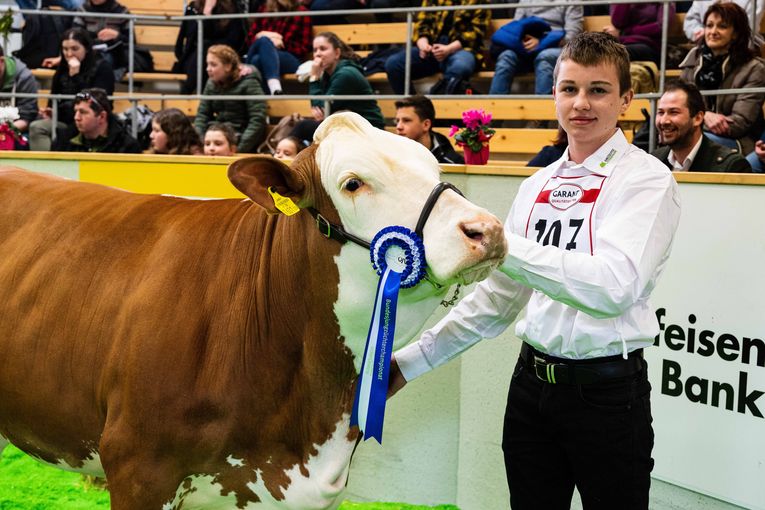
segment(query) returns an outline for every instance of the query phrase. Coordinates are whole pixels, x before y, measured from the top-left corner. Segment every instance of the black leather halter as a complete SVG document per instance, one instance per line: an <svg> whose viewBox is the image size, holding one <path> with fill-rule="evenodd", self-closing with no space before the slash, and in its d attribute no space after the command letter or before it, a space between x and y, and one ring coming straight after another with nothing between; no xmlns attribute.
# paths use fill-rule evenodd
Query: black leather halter
<svg viewBox="0 0 765 510"><path fill-rule="evenodd" d="M337 241L343 243L350 241L369 250L370 248L370 243L344 230L342 226L331 223L325 218L314 208L306 208L316 221L316 224L320 232L326 237ZM451 189L461 196L464 196L460 190L450 183L446 182L439 182L431 192L424 205L415 228L415 232L422 240L424 226L430 215L435 204L442 193L448 189Z"/></svg>

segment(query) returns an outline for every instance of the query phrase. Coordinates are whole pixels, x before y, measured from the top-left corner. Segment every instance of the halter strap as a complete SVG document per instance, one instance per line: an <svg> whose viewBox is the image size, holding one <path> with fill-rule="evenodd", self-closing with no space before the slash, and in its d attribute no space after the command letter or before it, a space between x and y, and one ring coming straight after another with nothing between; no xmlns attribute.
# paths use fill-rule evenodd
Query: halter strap
<svg viewBox="0 0 765 510"><path fill-rule="evenodd" d="M342 226L331 223L314 208L310 207L307 209L314 218L318 229L327 238L343 243L350 241L368 250L370 249L370 243L344 230ZM462 192L452 184L447 182L439 182L431 192L423 207L414 232L422 239L424 226L431 213L434 206L441 194L448 189L453 190L461 196L464 196Z"/></svg>

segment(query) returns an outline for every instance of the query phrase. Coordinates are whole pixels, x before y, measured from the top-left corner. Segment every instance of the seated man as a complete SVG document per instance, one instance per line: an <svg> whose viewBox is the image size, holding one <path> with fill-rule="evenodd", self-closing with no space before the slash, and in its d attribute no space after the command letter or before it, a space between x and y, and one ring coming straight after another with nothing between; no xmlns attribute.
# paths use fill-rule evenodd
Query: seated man
<svg viewBox="0 0 765 510"><path fill-rule="evenodd" d="M674 80L667 83L665 90L658 103L655 122L659 137L659 142L662 146L653 151L652 155L659 159L673 171L693 171L749 173L753 170L747 160L734 149L728 148L712 141L703 134L702 129L706 107L702 95L694 84L681 80Z"/></svg>
<svg viewBox="0 0 765 510"><path fill-rule="evenodd" d="M429 11L419 12L415 23L413 45L411 49L411 79L416 80L443 72L443 78L431 89L430 93L462 94L461 89L482 61L484 37L489 30L490 11L486 9L471 10ZM385 67L389 83L395 94L405 94L406 49L401 49L386 61ZM464 0L460 2L453 0L423 0L422 7L439 7L460 5L465 6L479 4L478 0Z"/></svg>
<svg viewBox="0 0 765 510"><path fill-rule="evenodd" d="M431 130L435 119L435 110L433 104L426 96L416 95L395 102L396 110L396 132L400 135L405 136L422 144L435 156L439 163L454 164L464 164L464 158L456 152L446 136Z"/></svg>
<svg viewBox="0 0 765 510"><path fill-rule="evenodd" d="M35 78L25 64L20 60L11 56L4 56L4 50L0 45L0 92L9 93L23 93L34 94L38 93L38 85ZM38 109L37 100L33 97L27 97L25 98L16 98L14 104L18 109L19 118L13 122L14 126L21 132L26 132L30 123L35 120L38 114Z"/></svg>
<svg viewBox="0 0 765 510"><path fill-rule="evenodd" d="M85 89L74 97L74 117L75 125L58 131L57 136L51 147L51 151L80 152L142 153L139 144L111 112L111 106L106 93L102 88Z"/></svg>

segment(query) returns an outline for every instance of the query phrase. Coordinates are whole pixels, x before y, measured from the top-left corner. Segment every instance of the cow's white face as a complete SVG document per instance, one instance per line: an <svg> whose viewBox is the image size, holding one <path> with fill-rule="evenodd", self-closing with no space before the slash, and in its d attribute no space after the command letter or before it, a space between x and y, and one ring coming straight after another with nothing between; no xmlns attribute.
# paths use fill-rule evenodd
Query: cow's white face
<svg viewBox="0 0 765 510"><path fill-rule="evenodd" d="M316 162L320 170L322 183L338 212L345 230L369 242L380 229L392 225L402 225L413 230L430 193L439 182L440 168L436 160L424 146L409 139L373 127L358 115L351 113L331 115L317 130L315 139L319 144L316 154ZM397 343L410 340L430 315L449 285L456 282L469 283L485 278L499 264L506 254L506 245L501 222L486 210L475 205L450 189L441 194L423 230L423 237L429 277L444 287L439 289L427 282L401 292L395 338ZM377 278L370 264L368 250L347 242L336 261L340 275L339 297L335 309L343 335L354 353L363 353L363 345L369 325ZM357 368L361 361L356 355Z"/></svg>

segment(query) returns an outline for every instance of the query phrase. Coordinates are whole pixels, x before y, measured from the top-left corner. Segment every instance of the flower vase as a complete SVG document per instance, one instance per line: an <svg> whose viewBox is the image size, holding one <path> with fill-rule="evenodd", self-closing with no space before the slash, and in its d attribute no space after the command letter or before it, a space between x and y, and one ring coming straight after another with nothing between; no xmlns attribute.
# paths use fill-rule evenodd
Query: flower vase
<svg viewBox="0 0 765 510"><path fill-rule="evenodd" d="M489 145L485 143L479 151L474 151L465 145L464 150L464 155L465 163L469 165L486 165L488 161L489 157Z"/></svg>

